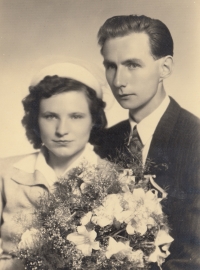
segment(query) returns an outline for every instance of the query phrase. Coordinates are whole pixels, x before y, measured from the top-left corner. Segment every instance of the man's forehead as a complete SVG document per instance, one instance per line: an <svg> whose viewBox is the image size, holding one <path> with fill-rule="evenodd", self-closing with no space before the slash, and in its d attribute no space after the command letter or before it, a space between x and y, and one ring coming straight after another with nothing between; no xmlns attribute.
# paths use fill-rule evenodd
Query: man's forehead
<svg viewBox="0 0 200 270"><path fill-rule="evenodd" d="M131 33L125 36L119 37L110 38L105 41L103 48L102 53L105 59L109 60L111 58L120 55L125 57L127 55L128 58L137 58L141 57L146 54L147 54L151 55L151 51L150 47L149 38L147 34L143 32L141 33Z"/></svg>

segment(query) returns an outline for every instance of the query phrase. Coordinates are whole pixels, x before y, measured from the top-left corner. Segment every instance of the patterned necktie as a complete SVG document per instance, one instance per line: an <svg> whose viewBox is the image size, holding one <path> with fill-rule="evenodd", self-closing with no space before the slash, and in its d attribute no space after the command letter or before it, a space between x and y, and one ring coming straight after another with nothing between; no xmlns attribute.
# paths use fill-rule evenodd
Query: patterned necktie
<svg viewBox="0 0 200 270"><path fill-rule="evenodd" d="M132 154L135 155L142 155L142 151L143 145L140 138L137 130L137 126L134 126L132 136L129 143L129 148Z"/></svg>

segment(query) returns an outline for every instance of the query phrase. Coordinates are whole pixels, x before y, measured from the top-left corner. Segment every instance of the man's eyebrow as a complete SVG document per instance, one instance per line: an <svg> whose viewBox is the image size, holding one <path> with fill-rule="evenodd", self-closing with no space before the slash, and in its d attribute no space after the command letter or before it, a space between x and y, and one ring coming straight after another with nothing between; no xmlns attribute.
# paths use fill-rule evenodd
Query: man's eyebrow
<svg viewBox="0 0 200 270"><path fill-rule="evenodd" d="M121 62L123 63L120 64L125 65L133 63L137 63L142 65L143 64L144 64L142 60L137 58L129 58L131 59L127 59ZM108 60L104 60L103 63L104 66L112 65L117 66L115 62Z"/></svg>
<svg viewBox="0 0 200 270"><path fill-rule="evenodd" d="M143 61L140 59L136 58L132 58L130 59L124 60L122 63L122 65L124 65L132 63L136 63L143 64Z"/></svg>

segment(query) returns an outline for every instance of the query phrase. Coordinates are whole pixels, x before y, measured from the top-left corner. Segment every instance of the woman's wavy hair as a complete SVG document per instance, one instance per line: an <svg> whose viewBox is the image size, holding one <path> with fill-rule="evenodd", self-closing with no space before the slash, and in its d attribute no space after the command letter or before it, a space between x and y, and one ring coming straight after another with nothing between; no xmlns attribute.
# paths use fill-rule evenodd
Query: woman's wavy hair
<svg viewBox="0 0 200 270"><path fill-rule="evenodd" d="M23 106L24 108L25 114L22 120L22 124L26 130L26 135L28 139L35 149L41 148L42 142L40 137L40 133L38 121L39 112L41 99L46 99L54 95L65 92L76 91L81 91L85 93L88 103L90 111L92 117L93 127L91 131L89 142L94 145L98 137L107 124L107 122L104 110L106 104L101 99L97 97L95 90L76 80L68 78L60 77L56 75L54 76L47 76L35 86L29 86L29 93L22 101Z"/></svg>

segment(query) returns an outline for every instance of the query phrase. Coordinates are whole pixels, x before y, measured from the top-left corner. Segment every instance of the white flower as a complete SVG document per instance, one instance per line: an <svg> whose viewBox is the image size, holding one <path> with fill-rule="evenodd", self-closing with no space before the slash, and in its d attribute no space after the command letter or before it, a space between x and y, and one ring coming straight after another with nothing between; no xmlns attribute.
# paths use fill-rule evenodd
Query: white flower
<svg viewBox="0 0 200 270"><path fill-rule="evenodd" d="M120 214L123 210L123 208L121 206L121 195L119 194L111 194L106 197L103 203L103 205L94 210L95 217L94 215L91 220L92 220L93 223L97 224L102 227L113 224L113 220L119 216L119 212Z"/></svg>
<svg viewBox="0 0 200 270"><path fill-rule="evenodd" d="M130 255L129 253L128 260L133 262L138 264L136 265L139 267L144 267L144 261L143 257L144 259L144 254L142 250L138 250L136 251L132 251L132 252Z"/></svg>
<svg viewBox="0 0 200 270"><path fill-rule="evenodd" d="M116 242L112 237L109 237L109 243L107 249L107 251L105 255L106 255L107 259L110 259L111 256L120 253L121 256L126 257L127 255L128 254L132 252L132 248L129 246L129 242L124 243L120 242Z"/></svg>
<svg viewBox="0 0 200 270"><path fill-rule="evenodd" d="M40 234L39 230L38 230L34 228L29 229L31 230L27 230L22 234L21 239L20 243L19 241L18 248L21 249L29 249L33 248L36 243L39 243L40 238Z"/></svg>
<svg viewBox="0 0 200 270"><path fill-rule="evenodd" d="M87 225L90 221L92 216L92 212L91 211L89 212L84 216L80 219L82 220L80 220L82 225Z"/></svg>
<svg viewBox="0 0 200 270"><path fill-rule="evenodd" d="M122 260L123 259L126 257L128 260L129 261L136 263L137 263L138 267L142 267L144 266L143 257L144 255L142 251L141 250L133 251L132 252L132 247L129 246L129 241L127 241L124 243L115 241L112 237L109 237L109 242L106 253L105 256L106 254L107 259L110 259L111 256L113 256L117 258Z"/></svg>
<svg viewBox="0 0 200 270"><path fill-rule="evenodd" d="M99 245L99 241L94 241L96 237L97 233L93 230L88 232L85 226L78 226L77 228L77 232L69 234L66 239L72 242L76 245L77 249L81 250L84 256L90 256L92 252L92 249L98 250L100 249Z"/></svg>
<svg viewBox="0 0 200 270"><path fill-rule="evenodd" d="M121 223L125 222L126 223L128 224L131 220L133 216L133 212L130 210L125 210L127 211L123 211L116 214L116 219Z"/></svg>
<svg viewBox="0 0 200 270"><path fill-rule="evenodd" d="M146 233L147 229L147 228L146 224L141 222L142 223L138 223L138 222L133 225L134 224L130 222L127 226L126 229L127 233L130 235L132 235L137 232L137 233L141 233L139 234L144 235Z"/></svg>
<svg viewBox="0 0 200 270"><path fill-rule="evenodd" d="M171 243L174 239L165 231L163 230L159 230L156 238L154 243L156 247L155 251L149 256L149 261L152 262L157 262L158 266L160 267L165 260L169 255L170 253L168 249L169 249ZM162 250L161 248L162 245Z"/></svg>
<svg viewBox="0 0 200 270"><path fill-rule="evenodd" d="M149 212L153 212L158 215L161 214L162 214L162 208L160 202L160 200L158 198L158 192L156 190L152 189L150 190L146 193L144 203Z"/></svg>
<svg viewBox="0 0 200 270"><path fill-rule="evenodd" d="M145 193L143 189L141 188L137 188L139 189L135 189L134 188L133 193L129 192L124 193L123 198L124 199L126 203L125 206L126 210L130 210L134 212L138 209L138 205L139 207L142 203L143 205L144 196L145 198Z"/></svg>
<svg viewBox="0 0 200 270"><path fill-rule="evenodd" d="M162 210L161 205L158 198L157 193L155 190L151 190L145 193L145 192L142 188L138 188L133 190L133 193L129 192L124 194L124 199L126 203L124 205L127 210L122 213L120 217L123 217L123 222L127 223L127 225L126 230L129 235L133 235L135 233L139 233L143 236L146 232L148 227L150 226L154 226L155 224L155 220L151 217L152 213L157 214L157 215L162 214Z"/></svg>

